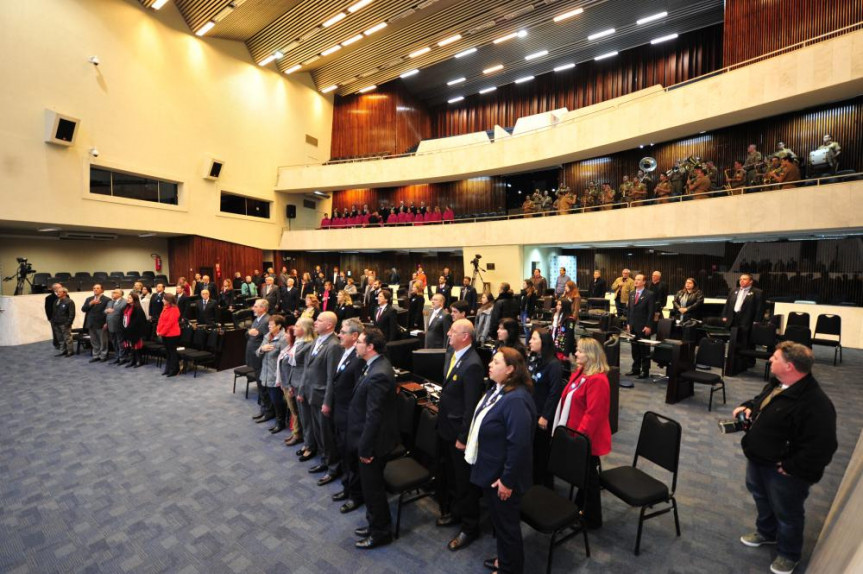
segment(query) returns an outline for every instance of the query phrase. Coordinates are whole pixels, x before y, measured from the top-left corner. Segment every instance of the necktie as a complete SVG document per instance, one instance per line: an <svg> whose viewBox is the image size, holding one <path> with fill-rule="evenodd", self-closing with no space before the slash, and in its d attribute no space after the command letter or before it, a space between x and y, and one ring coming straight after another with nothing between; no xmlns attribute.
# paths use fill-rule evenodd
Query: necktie
<svg viewBox="0 0 863 574"><path fill-rule="evenodd" d="M762 412L775 396L782 392L783 389L781 385L777 385L771 392L762 402L759 408L759 412Z"/></svg>
<svg viewBox="0 0 863 574"><path fill-rule="evenodd" d="M637 291L636 293L635 300L635 304L637 304L639 300L640 296L640 291Z"/></svg>
<svg viewBox="0 0 863 574"><path fill-rule="evenodd" d="M456 355L457 354L453 353L447 372L446 378L448 379L449 378L456 363Z"/></svg>
<svg viewBox="0 0 863 574"><path fill-rule="evenodd" d="M376 317L376 321L378 322L380 321L383 310L383 307L379 307L378 310Z"/></svg>

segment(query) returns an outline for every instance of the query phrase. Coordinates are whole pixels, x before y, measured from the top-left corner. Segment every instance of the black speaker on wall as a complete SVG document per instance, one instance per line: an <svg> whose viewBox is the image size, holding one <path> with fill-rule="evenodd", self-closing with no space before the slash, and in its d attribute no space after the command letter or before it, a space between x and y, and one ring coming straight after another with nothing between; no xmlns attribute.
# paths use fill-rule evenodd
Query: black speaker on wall
<svg viewBox="0 0 863 574"><path fill-rule="evenodd" d="M289 205L286 205L286 217L289 219L295 219L297 215L296 206L291 204L287 204Z"/></svg>

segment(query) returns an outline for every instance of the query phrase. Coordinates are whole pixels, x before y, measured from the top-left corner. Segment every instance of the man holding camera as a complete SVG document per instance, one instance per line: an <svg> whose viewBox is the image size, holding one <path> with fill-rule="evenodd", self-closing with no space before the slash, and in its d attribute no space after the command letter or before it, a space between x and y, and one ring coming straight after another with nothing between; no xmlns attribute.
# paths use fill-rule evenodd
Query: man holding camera
<svg viewBox="0 0 863 574"><path fill-rule="evenodd" d="M801 558L804 528L804 505L810 486L820 480L837 447L835 408L810 372L814 359L811 349L786 340L778 345L771 359L771 372L774 376L758 396L736 408L732 415L745 414L744 428L749 427L742 441L743 451L748 460L746 484L755 501L757 510L756 531L741 537L741 542L747 546L777 545L777 555L770 568L774 574L791 574Z"/></svg>

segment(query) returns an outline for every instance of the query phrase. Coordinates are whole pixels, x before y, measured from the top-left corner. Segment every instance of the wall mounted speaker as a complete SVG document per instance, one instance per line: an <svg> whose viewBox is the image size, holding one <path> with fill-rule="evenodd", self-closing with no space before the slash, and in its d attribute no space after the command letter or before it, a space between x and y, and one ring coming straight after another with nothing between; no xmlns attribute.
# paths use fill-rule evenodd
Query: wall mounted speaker
<svg viewBox="0 0 863 574"><path fill-rule="evenodd" d="M289 219L295 219L297 216L296 205L291 204L287 204L289 205L286 205L286 217Z"/></svg>
<svg viewBox="0 0 863 574"><path fill-rule="evenodd" d="M77 136L80 120L54 111L45 109L45 142L68 147L74 145Z"/></svg>
<svg viewBox="0 0 863 574"><path fill-rule="evenodd" d="M208 158L205 164L205 168L203 177L208 180L215 181L219 179L222 170L225 162L221 160L213 158Z"/></svg>

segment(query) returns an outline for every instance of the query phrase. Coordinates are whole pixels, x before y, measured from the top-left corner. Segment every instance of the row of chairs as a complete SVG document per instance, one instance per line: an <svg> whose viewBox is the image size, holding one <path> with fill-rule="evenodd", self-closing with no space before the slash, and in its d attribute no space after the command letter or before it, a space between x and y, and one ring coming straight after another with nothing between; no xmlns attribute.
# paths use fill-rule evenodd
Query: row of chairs
<svg viewBox="0 0 863 574"><path fill-rule="evenodd" d="M814 334L810 329L810 314L805 312L790 312L788 316L783 339L797 342L811 348L815 345L834 348L834 366L842 362L841 327L841 316L832 314L819 314L816 319Z"/></svg>
<svg viewBox="0 0 863 574"><path fill-rule="evenodd" d="M168 277L162 274L158 275L146 271L144 274L126 275L119 272L113 272L109 274L102 272L98 272L92 275L88 273L75 273L74 276L68 273L58 273L53 275L46 273L35 273L33 280L33 293L46 293L53 283L61 283L71 291L90 291L95 284L101 284L104 289L120 288L125 289L132 288L135 282L141 282L151 288L157 283L168 285Z"/></svg>
<svg viewBox="0 0 863 574"><path fill-rule="evenodd" d="M191 368L193 372L193 378L196 378L198 366L211 366L215 368L221 355L224 341L224 330L219 327L212 327L198 326L194 328L187 323L181 329L178 354L179 358L183 363L183 371L188 373ZM143 354L145 358L155 358L159 366L166 356L165 346L153 335L143 342Z"/></svg>

